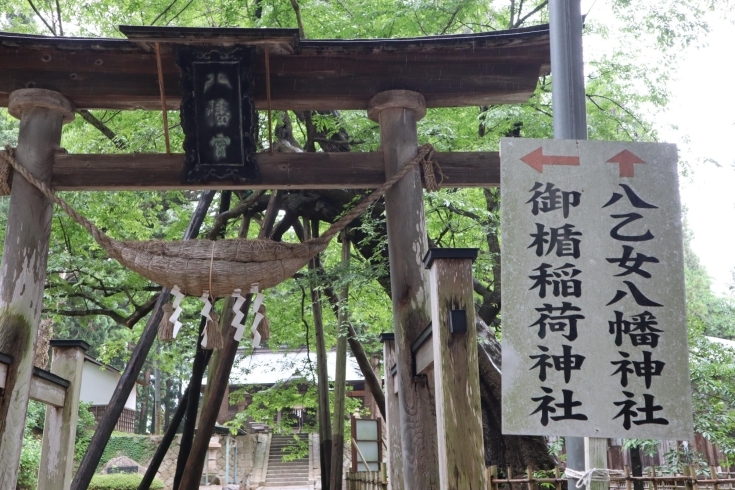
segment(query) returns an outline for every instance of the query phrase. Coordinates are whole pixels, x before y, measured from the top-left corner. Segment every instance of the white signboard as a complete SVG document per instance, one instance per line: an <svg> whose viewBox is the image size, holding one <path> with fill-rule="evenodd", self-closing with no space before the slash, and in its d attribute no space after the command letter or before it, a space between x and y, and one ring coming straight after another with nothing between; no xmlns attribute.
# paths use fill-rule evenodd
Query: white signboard
<svg viewBox="0 0 735 490"><path fill-rule="evenodd" d="M586 141L561 141L506 138L501 143L502 274L502 358L503 434L588 436L618 438L690 439L693 434L684 291L682 239L676 147L670 144Z"/></svg>

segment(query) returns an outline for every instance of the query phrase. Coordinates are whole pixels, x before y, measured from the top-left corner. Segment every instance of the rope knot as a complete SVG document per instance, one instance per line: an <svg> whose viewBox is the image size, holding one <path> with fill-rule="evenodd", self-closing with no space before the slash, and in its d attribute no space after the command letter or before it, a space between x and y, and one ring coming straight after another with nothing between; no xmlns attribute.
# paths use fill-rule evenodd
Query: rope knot
<svg viewBox="0 0 735 490"><path fill-rule="evenodd" d="M439 191L443 182L446 177L443 173L439 164L433 157L435 153L434 147L430 144L426 144L421 147L421 151L419 155L421 159L421 170L424 186L427 192L435 192ZM440 176L437 182L437 174Z"/></svg>
<svg viewBox="0 0 735 490"><path fill-rule="evenodd" d="M0 196L5 196L10 195L12 184L13 168L7 158L14 158L14 149L8 145L5 148L5 154L0 153Z"/></svg>

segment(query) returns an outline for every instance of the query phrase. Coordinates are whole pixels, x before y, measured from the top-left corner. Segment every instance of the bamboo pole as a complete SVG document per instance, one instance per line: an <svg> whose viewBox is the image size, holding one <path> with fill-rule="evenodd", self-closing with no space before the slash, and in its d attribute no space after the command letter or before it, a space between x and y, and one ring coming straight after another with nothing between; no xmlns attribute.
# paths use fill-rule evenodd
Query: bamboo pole
<svg viewBox="0 0 735 490"><path fill-rule="evenodd" d="M717 483L718 477L716 470L714 466L710 465L710 473L711 479L715 480L715 482L713 485L713 490L719 490L719 484Z"/></svg>

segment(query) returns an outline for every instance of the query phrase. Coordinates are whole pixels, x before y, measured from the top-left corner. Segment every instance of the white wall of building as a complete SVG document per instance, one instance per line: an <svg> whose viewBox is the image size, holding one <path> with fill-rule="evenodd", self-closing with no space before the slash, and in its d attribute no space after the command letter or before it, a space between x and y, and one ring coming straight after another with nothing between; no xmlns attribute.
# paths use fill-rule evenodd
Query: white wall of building
<svg viewBox="0 0 735 490"><path fill-rule="evenodd" d="M108 405L120 377L120 373L101 366L86 359L83 366L83 371L80 395L80 401L94 405ZM124 407L136 411L136 390L132 389Z"/></svg>

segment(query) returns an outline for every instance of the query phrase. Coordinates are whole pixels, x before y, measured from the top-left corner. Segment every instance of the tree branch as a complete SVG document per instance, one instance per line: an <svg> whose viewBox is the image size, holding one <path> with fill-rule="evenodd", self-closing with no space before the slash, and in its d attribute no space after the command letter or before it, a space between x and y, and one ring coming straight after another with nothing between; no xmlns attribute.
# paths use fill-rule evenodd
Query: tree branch
<svg viewBox="0 0 735 490"><path fill-rule="evenodd" d="M59 35L63 37L64 35L62 23L61 11L60 10L59 0L55 0L57 14L58 20L59 31Z"/></svg>
<svg viewBox="0 0 735 490"><path fill-rule="evenodd" d="M228 220L236 218L246 213L258 200L264 193L266 191L258 190L251 194L233 208L220 214L216 217L215 222L207 235L207 239L212 240L216 239L220 232L228 222Z"/></svg>
<svg viewBox="0 0 735 490"><path fill-rule="evenodd" d="M156 18L150 23L151 27L153 25L162 17L176 4L178 0L172 0L172 1Z"/></svg>
<svg viewBox="0 0 735 490"><path fill-rule="evenodd" d="M84 120L100 131L104 135L114 144L117 149L123 150L128 148L128 144L117 136L114 132L99 119L87 110L80 110L78 112Z"/></svg>
<svg viewBox="0 0 735 490"><path fill-rule="evenodd" d="M527 19L542 9L548 4L548 0L545 0L527 14L521 18L519 18L516 22L513 26L513 28L517 28L521 26ZM520 17L520 8L519 10L519 17Z"/></svg>
<svg viewBox="0 0 735 490"><path fill-rule="evenodd" d="M306 39L305 32L299 5L297 0L291 0L291 4L295 13L297 20L297 24L298 26L300 39Z"/></svg>
<svg viewBox="0 0 735 490"><path fill-rule="evenodd" d="M34 12L54 36L58 35L57 34L56 31L46 20L41 14L36 7L32 1L33 0L27 0Z"/></svg>

